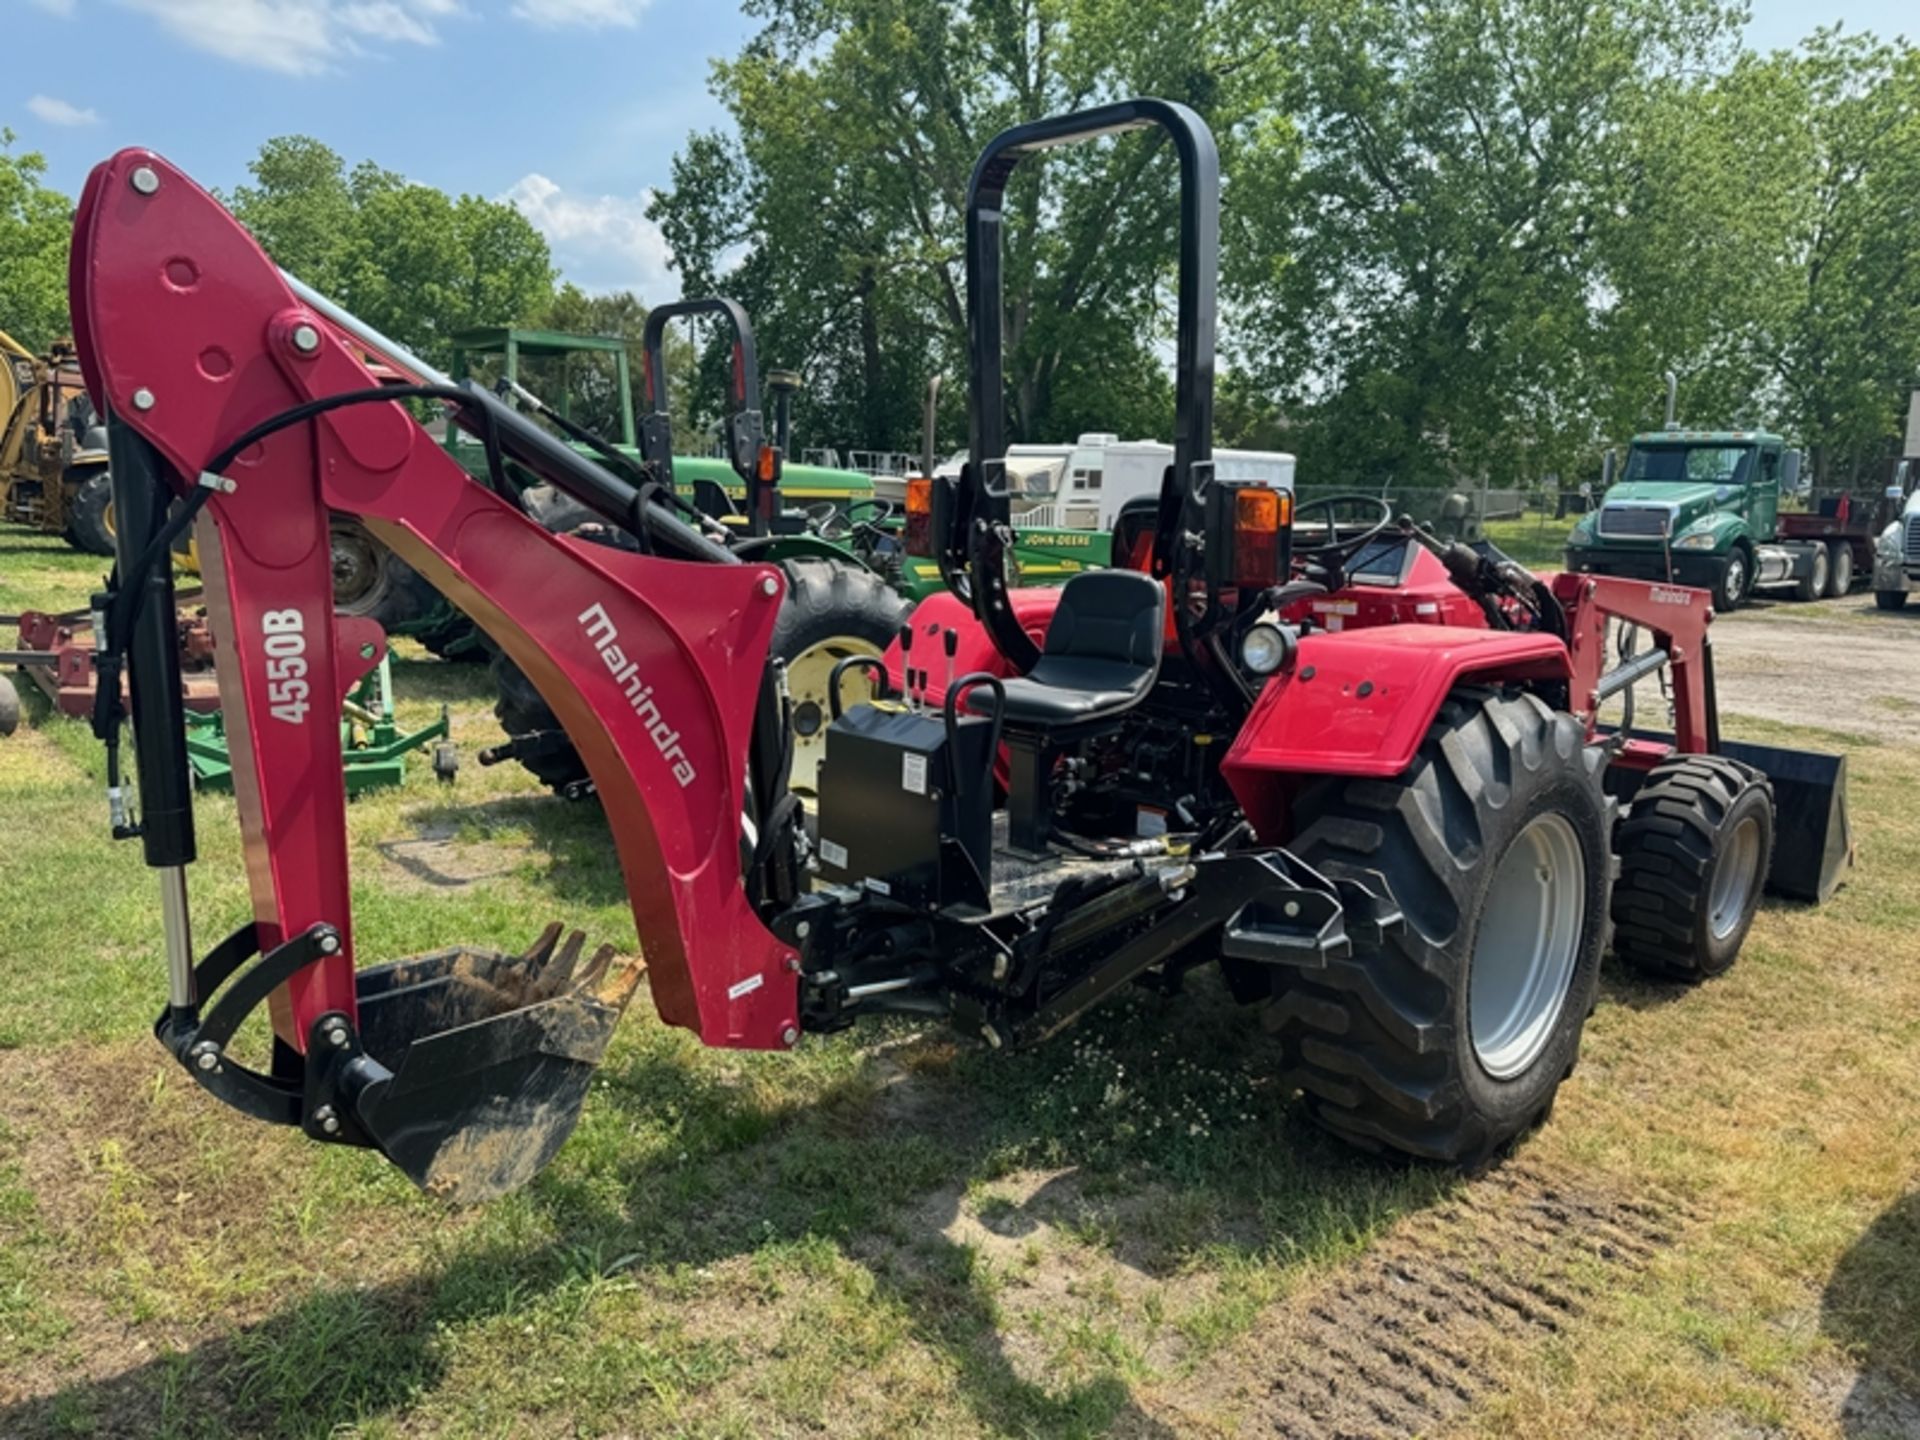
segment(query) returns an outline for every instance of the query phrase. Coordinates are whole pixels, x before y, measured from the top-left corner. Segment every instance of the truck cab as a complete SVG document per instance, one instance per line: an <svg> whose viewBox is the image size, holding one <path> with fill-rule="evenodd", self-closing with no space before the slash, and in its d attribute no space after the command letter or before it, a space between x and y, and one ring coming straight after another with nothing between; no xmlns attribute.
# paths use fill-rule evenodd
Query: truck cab
<svg viewBox="0 0 1920 1440"><path fill-rule="evenodd" d="M1909 457L1900 461L1886 491L1887 502L1898 507L1895 517L1881 532L1876 541L1872 584L1877 606L1885 611L1905 608L1908 595L1920 585L1920 489L1915 488L1920 476L1920 459Z"/></svg>
<svg viewBox="0 0 1920 1440"><path fill-rule="evenodd" d="M1800 471L1800 452L1787 449L1783 437L1763 431L1707 431L1670 428L1634 436L1615 481L1609 453L1608 483L1601 505L1576 523L1566 545L1568 570L1670 582L1710 590L1720 611L1737 609L1758 588L1792 585L1817 597L1827 587L1827 548L1816 543L1777 542L1781 493L1796 490Z"/></svg>

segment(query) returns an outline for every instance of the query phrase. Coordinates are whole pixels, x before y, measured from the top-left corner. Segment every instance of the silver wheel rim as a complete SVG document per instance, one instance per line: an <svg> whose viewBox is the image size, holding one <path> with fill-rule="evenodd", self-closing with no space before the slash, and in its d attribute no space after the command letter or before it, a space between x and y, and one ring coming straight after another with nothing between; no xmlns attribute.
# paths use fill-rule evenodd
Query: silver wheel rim
<svg viewBox="0 0 1920 1440"><path fill-rule="evenodd" d="M1720 862L1714 873L1709 896L1709 924L1715 940L1723 940L1736 930L1745 916L1757 876L1761 843L1759 821L1750 814L1739 823L1723 845Z"/></svg>
<svg viewBox="0 0 1920 1440"><path fill-rule="evenodd" d="M1829 567L1828 557L1825 548L1815 550L1813 566L1812 588L1816 597L1824 593L1827 586Z"/></svg>
<svg viewBox="0 0 1920 1440"><path fill-rule="evenodd" d="M1737 603L1744 589L1744 562L1737 553L1730 559L1726 575L1725 590L1725 598L1732 603Z"/></svg>
<svg viewBox="0 0 1920 1440"><path fill-rule="evenodd" d="M376 542L371 535L356 527L337 525L330 528L330 555L335 609L351 615L365 615L373 610L386 591L385 567L381 565Z"/></svg>
<svg viewBox="0 0 1920 1440"><path fill-rule="evenodd" d="M1517 836L1500 861L1489 888L1470 963L1468 993L1471 1035L1476 1058L1488 1075L1504 1081L1524 1072L1537 1061L1552 1037L1568 995L1579 952L1586 897L1586 862L1577 834L1565 816L1549 812L1536 817Z"/></svg>

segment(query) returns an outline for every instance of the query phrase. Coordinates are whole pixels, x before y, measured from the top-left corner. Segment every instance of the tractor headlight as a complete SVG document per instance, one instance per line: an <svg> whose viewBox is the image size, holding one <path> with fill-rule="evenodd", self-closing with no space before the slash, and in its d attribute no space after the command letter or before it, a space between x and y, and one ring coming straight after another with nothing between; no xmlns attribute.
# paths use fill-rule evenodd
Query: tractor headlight
<svg viewBox="0 0 1920 1440"><path fill-rule="evenodd" d="M1254 624L1245 634L1240 641L1240 660L1244 667L1253 674L1264 676L1272 674L1285 663L1293 647L1289 635L1278 626L1267 622Z"/></svg>
<svg viewBox="0 0 1920 1440"><path fill-rule="evenodd" d="M1904 532L1903 523L1897 521L1882 532L1876 542L1876 554L1879 559L1892 563L1898 563L1902 556Z"/></svg>
<svg viewBox="0 0 1920 1440"><path fill-rule="evenodd" d="M1711 532L1697 532L1681 537L1673 542L1673 549L1692 551L1714 549L1718 538Z"/></svg>

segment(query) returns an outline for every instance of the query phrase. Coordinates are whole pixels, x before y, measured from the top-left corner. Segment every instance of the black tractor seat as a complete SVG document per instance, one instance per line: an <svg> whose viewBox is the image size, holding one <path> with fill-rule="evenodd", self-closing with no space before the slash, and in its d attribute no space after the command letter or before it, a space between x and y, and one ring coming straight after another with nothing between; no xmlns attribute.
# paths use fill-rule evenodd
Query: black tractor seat
<svg viewBox="0 0 1920 1440"><path fill-rule="evenodd" d="M1045 853L1050 828L1050 774L1056 745L1093 735L1113 725L1152 690L1160 668L1164 642L1165 592L1160 582L1138 571L1112 569L1077 574L1062 587L1040 658L1026 676L1004 681L1003 731L1010 755L1009 844L1014 851L1032 856ZM991 711L994 701L978 690L968 696L969 709Z"/></svg>
<svg viewBox="0 0 1920 1440"><path fill-rule="evenodd" d="M1006 691L1005 724L1036 728L1054 728L1100 721L1129 709L1150 689L1159 665L1144 668L1120 662L1062 657L1056 662L1045 655L1028 677L1004 681Z"/></svg>

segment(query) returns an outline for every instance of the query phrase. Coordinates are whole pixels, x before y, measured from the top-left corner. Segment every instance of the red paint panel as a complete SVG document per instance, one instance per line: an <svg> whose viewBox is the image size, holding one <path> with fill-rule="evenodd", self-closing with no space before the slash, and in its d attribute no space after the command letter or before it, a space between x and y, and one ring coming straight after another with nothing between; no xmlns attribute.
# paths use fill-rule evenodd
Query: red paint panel
<svg viewBox="0 0 1920 1440"><path fill-rule="evenodd" d="M1321 774L1386 777L1405 770L1445 696L1456 686L1474 679L1562 679L1567 673L1567 649L1553 636L1434 625L1403 625L1305 636L1292 670L1268 681L1224 760L1222 773L1264 836L1282 819L1273 801L1276 777Z"/></svg>

